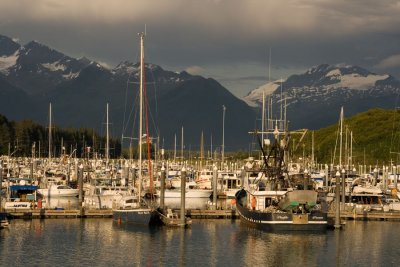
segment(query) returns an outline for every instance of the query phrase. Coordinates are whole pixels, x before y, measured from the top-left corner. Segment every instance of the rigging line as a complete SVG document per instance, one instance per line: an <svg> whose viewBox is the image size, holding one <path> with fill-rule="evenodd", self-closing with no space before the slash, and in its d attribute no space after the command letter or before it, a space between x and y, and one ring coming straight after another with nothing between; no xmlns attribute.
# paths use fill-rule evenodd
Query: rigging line
<svg viewBox="0 0 400 267"><path fill-rule="evenodd" d="M122 137L126 131L127 132L130 128L131 125L132 127L132 132L134 128L135 123L136 124L136 112L134 113L135 109L135 103L137 106L139 95L138 91L136 94L135 100L134 98L133 104L129 110L129 114L127 118L126 117L127 103L124 109L124 121L122 131ZM128 123L130 122L132 117L134 118L133 120L133 124ZM129 86L129 79L127 82L127 89ZM130 136L134 136L134 134L130 132ZM126 93L126 103L128 97ZM132 114L134 114L135 114L133 117ZM133 95L135 95L134 93Z"/></svg>
<svg viewBox="0 0 400 267"><path fill-rule="evenodd" d="M336 155L336 150L338 142L340 130L340 122L341 124L340 120L341 120L339 117L339 121L337 133L335 146L334 148L334 152L332 160L332 166L334 166L335 159Z"/></svg>
<svg viewBox="0 0 400 267"><path fill-rule="evenodd" d="M261 143L260 137L257 133L257 132L255 133L260 147L263 157L263 160L266 168L268 168L268 164L265 151L264 152L262 141Z"/></svg>
<svg viewBox="0 0 400 267"><path fill-rule="evenodd" d="M149 110L148 103L147 92L146 88L147 88L145 80L145 75L143 71L143 86L145 106L145 123L146 131L147 149L148 169L149 178L150 182L150 193L152 198L153 196L153 182L151 168L150 140L148 122L148 108Z"/></svg>
<svg viewBox="0 0 400 267"><path fill-rule="evenodd" d="M158 121L158 108L157 93L157 89L158 89L156 85L156 80L153 72L150 68L150 72L152 76L154 83L153 82L154 88L154 99L155 103L156 121Z"/></svg>
<svg viewBox="0 0 400 267"><path fill-rule="evenodd" d="M130 76L129 74L127 81L125 91L125 95L124 112L123 116L122 129L121 128L122 136L125 131L125 127L126 113L128 98L129 81Z"/></svg>
<svg viewBox="0 0 400 267"><path fill-rule="evenodd" d="M395 132L398 132L396 131L395 130L395 126L397 111L397 109L395 108L393 116L392 127L391 141L390 146L390 150L392 150L393 145L395 137ZM397 98L396 101L397 103Z"/></svg>
<svg viewBox="0 0 400 267"><path fill-rule="evenodd" d="M139 92L137 92L136 95L135 99L134 99L132 107L131 107L129 115L127 121L126 127L125 127L123 132L126 132L124 131L129 129L127 128L130 126L132 126L132 131L134 128L135 123L136 125L137 112L135 112L135 106L138 106L139 98ZM131 121L132 114L134 114L133 119L133 123L131 124L129 124L130 119ZM133 131L131 134L132 138L134 135Z"/></svg>

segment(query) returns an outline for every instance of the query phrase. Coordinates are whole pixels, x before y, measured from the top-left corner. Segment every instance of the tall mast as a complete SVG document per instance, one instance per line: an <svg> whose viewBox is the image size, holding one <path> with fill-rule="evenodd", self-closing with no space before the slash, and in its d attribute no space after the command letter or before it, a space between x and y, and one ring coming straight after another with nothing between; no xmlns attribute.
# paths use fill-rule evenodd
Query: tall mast
<svg viewBox="0 0 400 267"><path fill-rule="evenodd" d="M201 133L200 148L200 171L202 168L202 166L204 158L204 141L203 130Z"/></svg>
<svg viewBox="0 0 400 267"><path fill-rule="evenodd" d="M225 148L225 117L226 107L223 105L222 104L223 110L223 117L222 138L222 148L221 163L222 166L220 167L223 168L224 164L224 160L225 156L224 154Z"/></svg>
<svg viewBox="0 0 400 267"><path fill-rule="evenodd" d="M105 150L106 156L106 165L108 168L109 158L109 105L107 102L106 111L106 142L106 152Z"/></svg>
<svg viewBox="0 0 400 267"><path fill-rule="evenodd" d="M340 137L339 154L339 168L342 168L342 151L343 135L343 115L344 117L343 111L343 107L341 107L340 120Z"/></svg>
<svg viewBox="0 0 400 267"><path fill-rule="evenodd" d="M142 148L143 126L143 93L144 85L143 87L144 81L144 33L139 33L140 39L140 81L139 110L139 137L138 135L139 141L139 158L138 162L139 172L139 200L141 195L142 177Z"/></svg>
<svg viewBox="0 0 400 267"><path fill-rule="evenodd" d="M262 111L261 132L261 136L262 146L264 143L264 138L265 122L265 93L263 89L262 96Z"/></svg>
<svg viewBox="0 0 400 267"><path fill-rule="evenodd" d="M181 152L182 164L184 160L184 154L183 156L184 150L184 128L182 125L181 134Z"/></svg>
<svg viewBox="0 0 400 267"><path fill-rule="evenodd" d="M48 152L49 162L51 159L51 155L52 139L52 134L51 136L52 130L51 132L52 124L52 108L51 103L50 101L49 108L49 137Z"/></svg>
<svg viewBox="0 0 400 267"><path fill-rule="evenodd" d="M174 139L174 162L176 162L176 156L177 142L177 137L175 132Z"/></svg>

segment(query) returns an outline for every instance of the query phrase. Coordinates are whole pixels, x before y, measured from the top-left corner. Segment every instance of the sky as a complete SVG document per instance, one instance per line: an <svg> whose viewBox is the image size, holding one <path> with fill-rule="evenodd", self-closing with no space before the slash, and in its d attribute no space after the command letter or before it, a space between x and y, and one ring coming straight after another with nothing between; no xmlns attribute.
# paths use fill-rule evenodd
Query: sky
<svg viewBox="0 0 400 267"><path fill-rule="evenodd" d="M216 79L235 95L240 97L268 81L287 77L293 74L299 74L316 65L323 64L346 64L357 65L379 74L388 73L400 79L400 0L181 0L0 0L0 34L18 39L21 44L36 40L73 57L85 56L112 68L122 61L138 61L139 41L137 34L146 30L146 61L159 65L166 70L177 71L185 70L191 73Z"/></svg>

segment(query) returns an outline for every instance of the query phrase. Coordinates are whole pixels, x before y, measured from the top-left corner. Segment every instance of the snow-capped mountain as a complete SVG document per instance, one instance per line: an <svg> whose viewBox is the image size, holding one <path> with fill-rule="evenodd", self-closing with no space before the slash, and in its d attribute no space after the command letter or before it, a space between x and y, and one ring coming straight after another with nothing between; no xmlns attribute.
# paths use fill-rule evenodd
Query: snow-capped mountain
<svg viewBox="0 0 400 267"><path fill-rule="evenodd" d="M22 46L14 40L5 36L0 36L0 73L6 76L7 80L16 86L22 88L27 94L46 93L62 82L76 78L82 69L86 67L89 63L86 58L76 59L68 56L36 41L32 41L27 44Z"/></svg>
<svg viewBox="0 0 400 267"><path fill-rule="evenodd" d="M95 128L99 132L104 131L104 116L106 103L110 103L110 120L116 136L128 136L139 131L132 128L137 121L137 105L140 69L139 64L125 61L111 69L87 58L75 59L36 41L21 46L16 40L0 35L0 112L11 120L32 119L46 124L49 101L52 105L54 123L59 126ZM149 119L153 128L149 131L154 135L159 135L166 147L174 141L174 134L180 132L183 125L185 129L185 144L198 145L201 132L215 140L222 140L221 125L222 105L226 106L228 110L225 123L226 131L231 134L225 136L225 146L227 150L246 147L249 138L248 131L253 128L255 117L254 110L232 94L215 80L192 75L184 71L176 72L166 70L155 64L145 63L146 83L146 98L149 103Z"/></svg>
<svg viewBox="0 0 400 267"><path fill-rule="evenodd" d="M397 104L395 101L400 91L400 82L393 77L387 74L380 75L368 71L357 66L345 65L332 65L324 64L311 68L302 74L294 75L283 81L275 81L264 85L252 91L242 99L251 106L257 108L261 107L263 91L266 97L272 98L272 102L276 105L280 103L284 98L288 112L288 116L294 118L301 120L301 122L292 119L293 124L299 127L315 128L322 127L334 122L337 116L327 111L326 108L330 108L329 111L338 113L340 106L345 106L345 111L347 108L347 115L351 115L356 113L361 112L373 107L395 108Z"/></svg>

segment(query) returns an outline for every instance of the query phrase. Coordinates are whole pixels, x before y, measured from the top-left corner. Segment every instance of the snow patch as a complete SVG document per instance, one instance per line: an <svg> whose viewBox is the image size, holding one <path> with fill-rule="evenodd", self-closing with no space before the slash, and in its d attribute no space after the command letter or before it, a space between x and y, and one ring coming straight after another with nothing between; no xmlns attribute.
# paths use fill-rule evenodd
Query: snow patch
<svg viewBox="0 0 400 267"><path fill-rule="evenodd" d="M373 87L377 81L386 79L390 76L388 75L377 75L371 74L366 76L362 76L358 74L354 74L344 75L340 77L340 82L334 85L334 87L338 88L339 87L344 87L352 89L365 89Z"/></svg>
<svg viewBox="0 0 400 267"><path fill-rule="evenodd" d="M51 71L65 71L67 67L63 64L60 64L59 61L55 61L57 62L50 63L46 63L40 64L44 67Z"/></svg>
<svg viewBox="0 0 400 267"><path fill-rule="evenodd" d="M329 71L326 75L326 77L330 77L335 76L333 77L337 76L341 76L341 72L340 69L336 69Z"/></svg>
<svg viewBox="0 0 400 267"><path fill-rule="evenodd" d="M279 80L265 84L250 92L247 96L243 97L243 99L248 105L252 107L256 107L258 106L257 102L261 102L263 94L264 91L264 96L268 96L273 94L274 91L280 87L281 81L282 80Z"/></svg>
<svg viewBox="0 0 400 267"><path fill-rule="evenodd" d="M4 56L0 57L0 72L5 73L3 74L8 74L8 69L13 66L16 65L17 60L19 56L19 51L17 51L12 55L8 56Z"/></svg>
<svg viewBox="0 0 400 267"><path fill-rule="evenodd" d="M74 73L70 72L70 73L62 75L63 78L68 80L73 79L79 76L80 72L76 72Z"/></svg>

